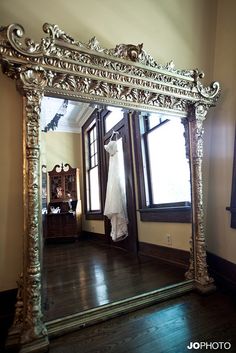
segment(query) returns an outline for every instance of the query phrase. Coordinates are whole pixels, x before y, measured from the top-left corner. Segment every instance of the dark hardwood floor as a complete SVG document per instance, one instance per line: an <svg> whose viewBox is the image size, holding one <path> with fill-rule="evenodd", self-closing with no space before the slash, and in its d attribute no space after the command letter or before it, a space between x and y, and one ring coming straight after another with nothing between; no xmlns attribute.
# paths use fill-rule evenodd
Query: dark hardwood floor
<svg viewBox="0 0 236 353"><path fill-rule="evenodd" d="M184 269L147 256L135 256L123 250L99 244L92 241L83 240L73 243L49 244L45 246L44 251L43 282L43 303L44 317L46 321L52 320L60 317L72 314L109 303L173 284L177 283L184 280Z"/></svg>
<svg viewBox="0 0 236 353"><path fill-rule="evenodd" d="M236 302L235 297L221 291L218 291L207 296L203 296L193 292L189 294L128 314L107 321L50 341L50 353L163 353L181 353L198 351L205 352L236 352ZM216 342L230 342L231 349L188 349L189 342L194 342L198 343L203 342L211 343ZM217 347L215 343L213 347Z"/></svg>

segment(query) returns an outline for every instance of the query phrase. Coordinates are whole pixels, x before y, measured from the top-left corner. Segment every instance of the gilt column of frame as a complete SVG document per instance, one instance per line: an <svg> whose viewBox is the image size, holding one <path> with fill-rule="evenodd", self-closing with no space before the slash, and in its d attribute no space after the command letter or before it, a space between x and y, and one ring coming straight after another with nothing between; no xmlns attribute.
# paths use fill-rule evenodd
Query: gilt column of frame
<svg viewBox="0 0 236 353"><path fill-rule="evenodd" d="M213 278L209 277L206 258L206 245L204 223L203 187L202 174L203 144L203 138L204 130L203 123L206 117L207 112L210 106L203 103L199 102L194 104L190 113L189 119L190 129L190 146L192 155L191 162L192 184L192 202L193 206L192 221L193 233L195 236L191 242L190 255L190 267L186 277L195 279L195 286L202 292L208 292L215 289Z"/></svg>
<svg viewBox="0 0 236 353"><path fill-rule="evenodd" d="M43 68L27 65L21 69L19 80L17 81L18 87L24 96L24 108L25 112L24 123L24 138L25 168L24 182L25 223L24 246L26 252L24 266L24 274L23 279L24 285L23 292L24 312L21 333L20 343L25 347L22 351L34 341L34 347L38 347L42 350L48 346L47 331L42 320L41 299L41 271L42 271L40 259L40 208L40 142L39 144L40 113L41 101L47 81L46 75Z"/></svg>

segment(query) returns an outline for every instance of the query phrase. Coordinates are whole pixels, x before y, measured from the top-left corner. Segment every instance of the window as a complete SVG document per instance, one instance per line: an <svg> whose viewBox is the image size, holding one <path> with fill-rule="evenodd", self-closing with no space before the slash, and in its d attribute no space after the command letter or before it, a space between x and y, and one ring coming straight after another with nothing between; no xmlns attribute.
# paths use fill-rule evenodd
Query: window
<svg viewBox="0 0 236 353"><path fill-rule="evenodd" d="M134 118L134 125L136 148L136 165L138 174L139 202L141 220L146 221L190 222L191 218L191 196L190 173L189 162L187 156L185 136L186 136L185 126L181 122L179 118L168 117L162 114L137 114Z"/></svg>
<svg viewBox="0 0 236 353"><path fill-rule="evenodd" d="M100 106L96 108L92 114L82 127L83 151L83 165L85 185L85 204L84 202L86 219L103 219L103 212L105 200L106 183L105 185L106 177L104 167L105 163L104 156L104 142L109 131L120 121L123 119L123 112L120 108Z"/></svg>
<svg viewBox="0 0 236 353"><path fill-rule="evenodd" d="M120 108L113 107L109 106L108 109L109 109L109 113L106 115L105 120L105 133L106 133L112 129L117 123L123 119L123 110Z"/></svg>
<svg viewBox="0 0 236 353"><path fill-rule="evenodd" d="M87 202L87 209L90 211L100 211L101 207L100 199L99 180L98 159L97 136L97 129L95 120L93 125L87 133L88 151L88 167L87 171L88 177ZM93 192L90 191L93 190Z"/></svg>
<svg viewBox="0 0 236 353"><path fill-rule="evenodd" d="M100 157L99 153L100 149L99 142L99 124L98 113L96 109L95 111L85 124L82 129L83 143L84 168L85 190L86 188L85 197L85 213L87 219L102 219L102 199L101 180Z"/></svg>

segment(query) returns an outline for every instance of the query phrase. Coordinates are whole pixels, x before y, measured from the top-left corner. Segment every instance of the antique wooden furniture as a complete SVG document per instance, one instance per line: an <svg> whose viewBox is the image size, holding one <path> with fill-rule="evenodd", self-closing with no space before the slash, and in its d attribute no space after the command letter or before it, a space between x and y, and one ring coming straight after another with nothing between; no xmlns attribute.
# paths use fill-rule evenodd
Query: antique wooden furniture
<svg viewBox="0 0 236 353"><path fill-rule="evenodd" d="M154 60L144 49L142 45L119 44L113 49L103 49L95 37L87 43L83 43L73 38L57 26L46 23L43 28L47 36L38 43L28 37L23 41L24 30L20 25L14 24L0 28L0 60L4 74L16 81L18 89L23 96L24 117L24 161L23 165L24 185L24 222L25 226L24 243L24 262L23 275L20 280L15 319L8 336L8 347L19 343L22 352L38 351L47 351L49 343L48 338L142 307L180 294L196 288L203 293L214 288L213 280L208 273L205 242L202 173L203 139L203 124L209 108L215 105L220 93L220 86L217 81L206 87L200 82L204 74L198 70L177 69L172 61L163 65ZM40 104L44 94L64 98L72 97L74 100L120 106L127 109L156 112L162 111L185 120L189 130L193 232L190 247L190 264L186 276L186 280L178 284L113 303L46 323L43 320L41 305L41 283L42 267L40 253L42 243L39 223L41 219L41 212L38 200L40 196Z"/></svg>
<svg viewBox="0 0 236 353"><path fill-rule="evenodd" d="M52 171L48 172L49 178L49 196L50 200L47 209L45 240L54 239L75 239L78 237L79 227L78 228L77 206L80 202L79 183L79 172L78 168L72 168L69 164L61 165L62 166L56 165Z"/></svg>

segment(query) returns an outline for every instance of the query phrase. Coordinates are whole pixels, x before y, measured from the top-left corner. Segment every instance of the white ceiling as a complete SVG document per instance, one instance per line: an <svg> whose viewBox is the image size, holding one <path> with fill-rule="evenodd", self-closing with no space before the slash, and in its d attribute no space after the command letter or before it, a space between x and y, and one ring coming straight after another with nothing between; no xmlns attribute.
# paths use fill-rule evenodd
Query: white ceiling
<svg viewBox="0 0 236 353"><path fill-rule="evenodd" d="M95 108L94 106L91 106L91 104L82 102L69 100L68 103L65 114L59 120L58 127L53 131L60 132L68 132L79 133L81 132L81 128L85 122L93 112ZM41 112L40 116L41 118L41 130L44 130L48 123L50 123L57 113L61 111L65 99L48 97L43 97L41 107Z"/></svg>

